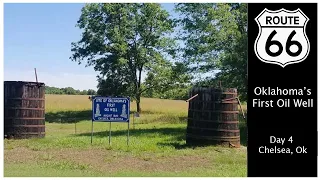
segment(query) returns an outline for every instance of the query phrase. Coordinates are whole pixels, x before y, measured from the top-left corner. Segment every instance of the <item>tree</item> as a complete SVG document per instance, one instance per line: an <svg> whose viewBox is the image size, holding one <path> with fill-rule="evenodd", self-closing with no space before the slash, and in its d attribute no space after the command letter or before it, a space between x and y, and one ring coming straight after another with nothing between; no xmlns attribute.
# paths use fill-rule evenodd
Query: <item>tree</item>
<svg viewBox="0 0 320 180"><path fill-rule="evenodd" d="M45 86L45 93L48 94L63 94L62 90L59 88L47 86Z"/></svg>
<svg viewBox="0 0 320 180"><path fill-rule="evenodd" d="M215 78L210 78L205 80L205 83L214 83L216 86L218 80L222 80L222 86L234 87L238 88L239 93L242 97L246 101L247 95L247 4L232 4L224 3L212 4L206 3L198 4L194 3L192 4L177 4L176 9L181 15L179 21L183 29L179 37L185 43L184 52L184 57L189 65L191 72L206 73L213 73L218 70L219 70Z"/></svg>
<svg viewBox="0 0 320 180"><path fill-rule="evenodd" d="M88 91L87 90L83 90L83 92L82 90L80 94L83 95L88 95Z"/></svg>
<svg viewBox="0 0 320 180"><path fill-rule="evenodd" d="M76 90L75 90L71 87L65 87L67 88L62 88L65 94L72 95L76 94Z"/></svg>
<svg viewBox="0 0 320 180"><path fill-rule="evenodd" d="M88 90L86 95L96 95L97 94L95 90L91 89Z"/></svg>
<svg viewBox="0 0 320 180"><path fill-rule="evenodd" d="M77 25L83 32L81 40L72 44L72 50L73 54L70 58L80 64L84 61L87 62L86 66L93 66L96 71L100 72L98 76L98 93L101 95L124 96L129 96L134 98L137 104L137 111L140 112L141 94L148 89L157 87L153 83L149 83L144 89L141 85L142 83L142 71L147 72L151 77L150 72L154 72L155 68L164 67L169 71L173 65L168 59L173 54L172 50L175 42L167 35L173 31L174 24L173 20L169 18L169 14L161 8L160 4L134 3L119 3L99 4L87 4L82 8L82 12ZM152 73L155 78L158 73Z"/></svg>
<svg viewBox="0 0 320 180"><path fill-rule="evenodd" d="M96 91L91 89L87 90L79 91L81 90L75 90L75 89L71 87L63 88L59 88L55 87L45 86L45 93L48 94L60 94L77 95L96 95Z"/></svg>

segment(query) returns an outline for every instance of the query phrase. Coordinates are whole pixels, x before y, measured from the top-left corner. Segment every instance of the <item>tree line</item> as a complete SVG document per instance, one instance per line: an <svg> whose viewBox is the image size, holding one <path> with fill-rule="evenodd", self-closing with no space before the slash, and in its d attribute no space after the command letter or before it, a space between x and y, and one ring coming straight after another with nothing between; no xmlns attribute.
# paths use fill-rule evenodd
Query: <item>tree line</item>
<svg viewBox="0 0 320 180"><path fill-rule="evenodd" d="M176 100L184 100L188 98L188 95L189 87L185 87L185 88L172 89L168 91L162 93L158 92L155 90L149 90L142 94L142 97L153 98L173 99ZM61 88L46 86L45 87L45 93L47 94L51 94L70 95L99 95L96 91L92 89L84 90L77 90L71 87Z"/></svg>
<svg viewBox="0 0 320 180"><path fill-rule="evenodd" d="M72 54L70 59L78 64L85 63L86 67L92 67L97 72L98 94L109 96L129 96L136 101L138 113L140 109L141 96L167 98L182 98L188 95L189 88L193 86L216 86L220 80L224 87L237 88L242 100L247 99L247 4L241 3L179 3L174 5L174 10L179 15L173 16L158 3L89 3L82 8L80 17L75 25L83 32L79 41L70 43ZM147 74L143 83L142 77L143 73Z"/></svg>
<svg viewBox="0 0 320 180"><path fill-rule="evenodd" d="M45 86L45 93L48 94L55 94L72 95L95 95L97 94L95 90L91 89L85 90L77 90L71 87L59 88L55 87Z"/></svg>

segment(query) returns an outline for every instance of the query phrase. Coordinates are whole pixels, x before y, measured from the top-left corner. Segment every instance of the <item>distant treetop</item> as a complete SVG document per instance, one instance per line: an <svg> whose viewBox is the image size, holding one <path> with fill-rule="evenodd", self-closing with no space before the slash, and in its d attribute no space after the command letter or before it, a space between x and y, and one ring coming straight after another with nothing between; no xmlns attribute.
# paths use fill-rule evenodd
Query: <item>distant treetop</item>
<svg viewBox="0 0 320 180"><path fill-rule="evenodd" d="M59 88L55 87L45 86L46 90L45 88L45 93L48 94L59 94L76 95L95 95L97 94L95 90L91 89L85 90L79 91L81 90L75 90L75 89L71 87Z"/></svg>

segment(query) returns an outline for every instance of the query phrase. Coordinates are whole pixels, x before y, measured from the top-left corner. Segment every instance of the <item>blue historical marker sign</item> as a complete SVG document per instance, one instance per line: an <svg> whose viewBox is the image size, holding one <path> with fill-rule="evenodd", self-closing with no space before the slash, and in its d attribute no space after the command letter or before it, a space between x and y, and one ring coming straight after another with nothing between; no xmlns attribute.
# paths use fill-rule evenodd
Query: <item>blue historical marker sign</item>
<svg viewBox="0 0 320 180"><path fill-rule="evenodd" d="M92 98L92 121L111 122L129 122L130 99L129 98L117 97L99 97L97 96Z"/></svg>

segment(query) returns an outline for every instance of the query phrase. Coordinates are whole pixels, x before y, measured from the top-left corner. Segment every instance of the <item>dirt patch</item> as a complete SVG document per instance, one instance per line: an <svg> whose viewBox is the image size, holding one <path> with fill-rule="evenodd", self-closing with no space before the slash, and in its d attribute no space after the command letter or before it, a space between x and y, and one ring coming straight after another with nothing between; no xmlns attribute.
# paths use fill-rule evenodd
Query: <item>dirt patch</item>
<svg viewBox="0 0 320 180"><path fill-rule="evenodd" d="M191 156L169 157L164 157L158 158L150 156L146 157L135 157L129 154L121 154L113 151L103 150L88 150L86 151L71 152L65 151L59 156L64 159L71 159L79 163L84 163L88 164L96 169L98 169L103 172L114 172L127 170L144 171L150 172L155 171L172 171L176 172L183 171L197 167L209 167L211 162L203 157L197 156Z"/></svg>
<svg viewBox="0 0 320 180"><path fill-rule="evenodd" d="M193 156L182 156L168 157L164 157L150 161L149 167L143 168L140 170L155 171L167 171L176 172L192 170L192 169L202 167L210 167L211 165L210 161L204 157L192 155Z"/></svg>
<svg viewBox="0 0 320 180"><path fill-rule="evenodd" d="M98 170L102 172L114 172L127 170L144 171L152 172L153 171L185 171L190 168L191 169L197 167L208 167L211 165L209 161L203 157L197 156L166 157L157 158L141 157L135 157L131 154L119 153L114 151L108 150L96 149L76 151L72 150L65 150L53 151L52 153L56 160L70 160L78 163L87 164L91 167Z"/></svg>
<svg viewBox="0 0 320 180"><path fill-rule="evenodd" d="M20 163L29 162L40 163L46 161L69 161L81 164L85 164L92 168L102 172L113 172L130 171L130 170L147 172L160 171L166 171L175 172L186 171L199 167L210 167L212 165L209 160L203 157L199 156L190 156L168 157L158 157L150 155L146 156L136 157L129 153L123 153L110 150L99 149L79 150L70 149L50 150L45 152L43 151L33 151L29 149L25 148L16 148L14 149L5 151L5 163L9 162Z"/></svg>
<svg viewBox="0 0 320 180"><path fill-rule="evenodd" d="M4 163L20 163L31 162L38 157L39 153L39 151L33 151L25 147L19 147L9 150L5 150L4 153Z"/></svg>

